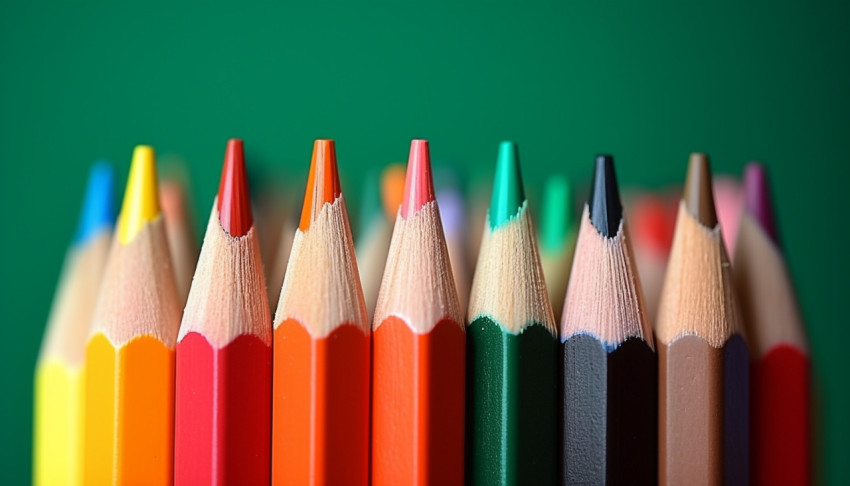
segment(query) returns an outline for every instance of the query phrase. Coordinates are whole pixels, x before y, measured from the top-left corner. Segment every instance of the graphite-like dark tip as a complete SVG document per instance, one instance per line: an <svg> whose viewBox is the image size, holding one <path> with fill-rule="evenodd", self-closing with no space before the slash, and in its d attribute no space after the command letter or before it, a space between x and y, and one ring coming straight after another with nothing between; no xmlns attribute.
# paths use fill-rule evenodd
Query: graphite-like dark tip
<svg viewBox="0 0 850 486"><path fill-rule="evenodd" d="M711 170L708 156L702 153L693 153L690 157L689 166L682 198L689 213L703 225L709 228L714 228L718 223L714 201Z"/></svg>
<svg viewBox="0 0 850 486"><path fill-rule="evenodd" d="M614 166L613 157L609 155L597 155L588 202L590 220L599 233L606 237L613 237L617 234L622 218L622 208Z"/></svg>

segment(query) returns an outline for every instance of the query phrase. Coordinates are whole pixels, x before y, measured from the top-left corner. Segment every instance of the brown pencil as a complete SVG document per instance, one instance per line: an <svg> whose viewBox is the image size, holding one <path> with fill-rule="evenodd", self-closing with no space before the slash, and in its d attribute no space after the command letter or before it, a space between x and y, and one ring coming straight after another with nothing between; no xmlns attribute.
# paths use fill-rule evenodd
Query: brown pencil
<svg viewBox="0 0 850 486"><path fill-rule="evenodd" d="M659 362L659 484L680 485L748 484L748 355L746 345L740 334L739 314L732 284L731 268L722 238L714 207L708 158L702 154L692 154L683 196L680 203L672 248L659 307L657 331Z"/></svg>

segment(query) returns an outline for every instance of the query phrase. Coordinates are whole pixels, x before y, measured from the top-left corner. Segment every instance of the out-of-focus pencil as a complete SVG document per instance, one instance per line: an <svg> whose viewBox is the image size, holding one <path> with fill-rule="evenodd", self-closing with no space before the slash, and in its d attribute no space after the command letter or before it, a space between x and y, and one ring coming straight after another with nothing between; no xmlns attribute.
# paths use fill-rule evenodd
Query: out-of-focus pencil
<svg viewBox="0 0 850 486"><path fill-rule="evenodd" d="M80 220L75 238L67 253L49 318L35 372L35 423L33 484L37 486L67 485L82 486L83 413L84 386L82 379L85 347L98 292L110 245L115 214L114 201L114 172L109 162L98 162L91 167Z"/></svg>
<svg viewBox="0 0 850 486"><path fill-rule="evenodd" d="M642 193L634 198L629 213L631 239L637 268L642 286L646 311L651 323L656 316L674 232L679 198L674 202L665 196L648 193Z"/></svg>
<svg viewBox="0 0 850 486"><path fill-rule="evenodd" d="M565 295L570 274L577 233L572 193L569 181L563 175L555 175L547 179L544 186L540 238L540 258L553 311L556 320L560 320L563 308L563 300Z"/></svg>
<svg viewBox="0 0 850 486"><path fill-rule="evenodd" d="M383 208L382 203L381 173L374 171L367 174L364 181L357 240L355 248L366 305L369 318L373 315L381 280L392 234L392 220L387 215Z"/></svg>
<svg viewBox="0 0 850 486"><path fill-rule="evenodd" d="M163 179L160 184L160 202L166 228L166 234L181 305L185 303L196 267L199 253L198 243L195 233L193 220L187 199L187 183L185 177L177 176Z"/></svg>
<svg viewBox="0 0 850 486"><path fill-rule="evenodd" d="M558 420L555 395L557 390L556 329L546 290L532 222L523 188L516 144L503 141L500 147L489 214L485 228L470 297L467 351L467 485L490 485L555 484L557 475L557 440Z"/></svg>
<svg viewBox="0 0 850 486"><path fill-rule="evenodd" d="M368 485L369 424L370 331L344 198L340 186L334 141L330 140L315 140L301 219L292 247L292 254L282 289L275 320L272 483L282 485Z"/></svg>
<svg viewBox="0 0 850 486"><path fill-rule="evenodd" d="M734 269L745 324L752 348L751 432L752 483L756 485L807 484L811 483L810 362L805 329L790 276L779 244L765 169L759 163L750 163L746 169L744 180L745 206L738 235Z"/></svg>
<svg viewBox="0 0 850 486"><path fill-rule="evenodd" d="M437 484L444 485L461 485L464 479L464 433L465 335L433 186L428 145L426 140L413 140L407 170L404 199L398 214L373 322L371 481L372 486Z"/></svg>
<svg viewBox="0 0 850 486"><path fill-rule="evenodd" d="M173 479L174 350L181 314L159 203L154 151L150 146L138 146L135 150L122 208L104 275L92 323L92 330L86 349L85 380L84 485L124 484L169 485Z"/></svg>
<svg viewBox="0 0 850 486"><path fill-rule="evenodd" d="M447 168L438 171L435 183L435 196L440 208L441 221L443 226L449 256L458 295L459 305L462 310L467 308L471 281L472 268L468 256L468 224L466 218L466 210L464 198L460 190L457 174Z"/></svg>
<svg viewBox="0 0 850 486"><path fill-rule="evenodd" d="M702 154L692 154L683 196L680 203L675 233L660 303L656 331L659 359L659 485L708 484L744 485L749 483L749 362L747 346L741 335L739 312L732 280L731 268L715 212L708 158Z"/></svg>
<svg viewBox="0 0 850 486"><path fill-rule="evenodd" d="M600 155L596 159L590 194L582 215L570 281L564 305L564 313L561 323L563 386L563 484L618 484L655 485L657 476L657 361L651 327L647 319L627 226L623 214L612 156Z"/></svg>
<svg viewBox="0 0 850 486"><path fill-rule="evenodd" d="M175 457L174 480L177 485L220 484L268 484L270 472L271 384L271 320L257 235L253 223L242 141L234 138L227 145L217 198L213 205L201 253L188 298L177 342L176 359L175 436Z"/></svg>

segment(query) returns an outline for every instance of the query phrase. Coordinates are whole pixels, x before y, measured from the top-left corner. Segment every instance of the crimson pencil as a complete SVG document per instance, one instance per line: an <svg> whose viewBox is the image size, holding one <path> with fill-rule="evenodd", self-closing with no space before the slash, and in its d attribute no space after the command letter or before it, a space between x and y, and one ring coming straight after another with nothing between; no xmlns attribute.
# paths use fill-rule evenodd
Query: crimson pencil
<svg viewBox="0 0 850 486"><path fill-rule="evenodd" d="M751 163L745 171L745 208L741 217L734 263L736 281L748 337L752 346L751 377L751 479L753 485L809 484L811 480L810 433L810 366L808 346L801 314L788 270L778 242L765 170L759 163Z"/></svg>
<svg viewBox="0 0 850 486"><path fill-rule="evenodd" d="M271 384L271 320L257 238L253 225L241 140L229 140L217 199L212 210L204 242L185 310L178 338L176 364L175 446L175 481L176 485L269 484L270 477Z"/></svg>

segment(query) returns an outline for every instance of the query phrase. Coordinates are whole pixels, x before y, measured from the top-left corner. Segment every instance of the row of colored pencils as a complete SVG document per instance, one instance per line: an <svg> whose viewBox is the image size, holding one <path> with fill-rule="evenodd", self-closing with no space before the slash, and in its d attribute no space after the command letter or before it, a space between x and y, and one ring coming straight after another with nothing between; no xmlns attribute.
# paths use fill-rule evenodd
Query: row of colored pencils
<svg viewBox="0 0 850 486"><path fill-rule="evenodd" d="M461 194L451 182L443 194L435 190L427 141L413 140L407 167L385 171L381 181L384 210L363 225L366 235L354 245L332 140L315 141L300 219L287 241L273 246L288 261L269 270L280 292L267 285L240 139L228 143L221 178L197 264L180 189L158 182L153 148L137 146L113 236L112 171L102 163L92 170L79 232L68 255L36 372L35 484L162 484L423 485L464 484L807 484L809 480L809 366L803 325L779 247L763 167L750 165L745 176L746 200L732 265L724 245L715 208L708 157L692 154L679 207L654 327L649 320L612 156L597 156L589 197L574 232L568 228L570 188L557 177L546 183L547 205L562 207L545 216L540 247L528 207L516 143L502 142L480 243L467 248ZM478 253L474 272L451 264ZM376 290L363 290L376 275L382 275ZM269 300L278 299L273 319Z"/></svg>

